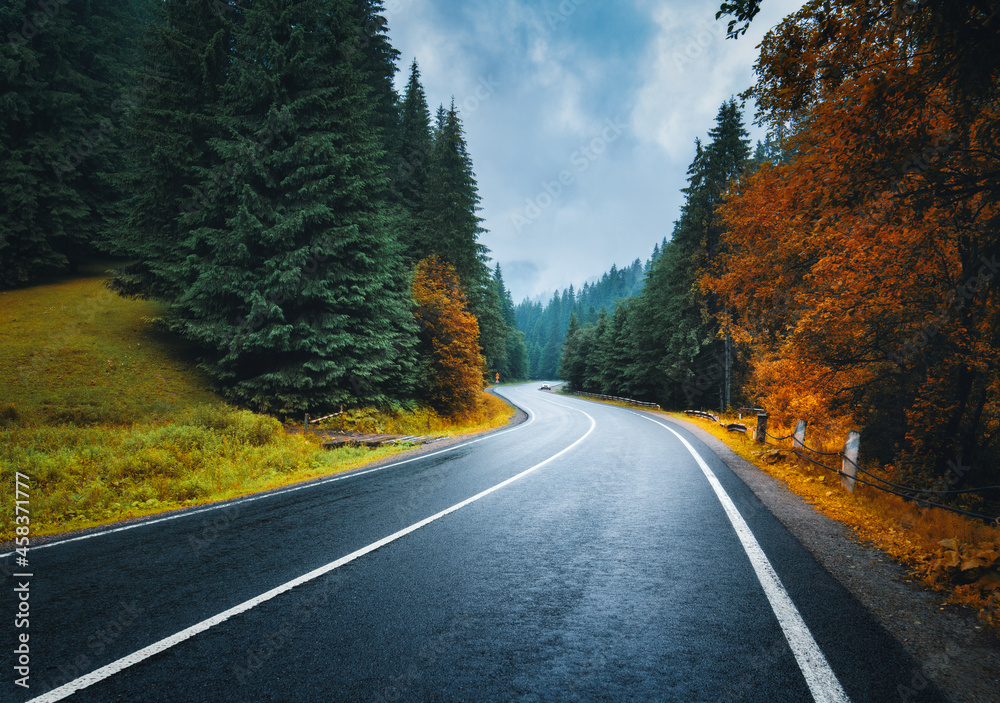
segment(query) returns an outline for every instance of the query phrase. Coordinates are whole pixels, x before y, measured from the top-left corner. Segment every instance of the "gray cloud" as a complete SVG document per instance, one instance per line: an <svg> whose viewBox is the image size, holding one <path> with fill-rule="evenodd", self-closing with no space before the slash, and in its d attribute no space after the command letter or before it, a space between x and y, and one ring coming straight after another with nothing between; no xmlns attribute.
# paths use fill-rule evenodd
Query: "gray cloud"
<svg viewBox="0 0 1000 703"><path fill-rule="evenodd" d="M455 97L459 104L490 76L498 84L487 100L461 112L483 202L484 242L502 266L515 299L540 295L599 276L614 263L620 266L648 257L654 244L670 233L678 214L695 137L705 137L722 102L751 85L755 46L766 29L800 6L799 0L775 0L765 3L749 34L737 41L723 40L725 22L713 20L719 0L602 3L597 0L571 0L530 3L519 0L394 0L399 7L389 15L391 37L405 67L416 56L432 108ZM618 126L617 136L607 131L608 121Z"/></svg>

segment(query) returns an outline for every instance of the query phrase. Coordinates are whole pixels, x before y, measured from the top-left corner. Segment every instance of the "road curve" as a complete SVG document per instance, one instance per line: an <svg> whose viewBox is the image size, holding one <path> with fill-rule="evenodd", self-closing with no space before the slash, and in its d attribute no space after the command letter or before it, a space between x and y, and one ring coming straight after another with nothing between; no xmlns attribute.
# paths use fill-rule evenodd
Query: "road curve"
<svg viewBox="0 0 1000 703"><path fill-rule="evenodd" d="M908 688L916 667L895 640L817 563L710 449L681 427L646 414L516 386L498 391L529 413L528 421L514 428L418 457L166 521L150 520L124 532L106 531L32 550L30 690L14 686L13 653L4 687L13 701L770 701L942 701L930 685L917 692ZM15 612L14 578L6 576L2 608Z"/></svg>

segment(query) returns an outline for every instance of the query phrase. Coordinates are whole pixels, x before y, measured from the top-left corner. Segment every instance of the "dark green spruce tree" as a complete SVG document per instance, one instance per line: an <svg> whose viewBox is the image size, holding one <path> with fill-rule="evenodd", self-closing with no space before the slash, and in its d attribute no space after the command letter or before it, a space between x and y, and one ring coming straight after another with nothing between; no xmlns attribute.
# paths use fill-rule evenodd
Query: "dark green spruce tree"
<svg viewBox="0 0 1000 703"><path fill-rule="evenodd" d="M403 97L399 106L399 120L396 159L389 172L390 190L394 198L410 213L412 221L407 234L408 257L414 261L421 259L422 249L419 243L417 225L423 216L427 181L427 167L433 145L433 133L430 114L424 89L421 84L418 64L415 59L411 64L409 77Z"/></svg>
<svg viewBox="0 0 1000 703"><path fill-rule="evenodd" d="M232 47L242 14L238 7L199 0L168 0L156 9L141 46L141 64L136 73L141 88L131 107L127 123L128 167L119 178L120 189L127 194L122 205L123 215L109 234L111 251L132 261L117 271L111 287L126 295L173 300L184 292L195 274L186 263L189 256L196 255L191 226L224 186L236 164L235 159L222 163L209 143L225 134L222 90L229 74Z"/></svg>
<svg viewBox="0 0 1000 703"><path fill-rule="evenodd" d="M388 173L389 199L398 215L397 222L398 237L403 244L405 257L409 264L413 265L427 254L421 243L422 220L425 210L427 171L427 164L433 145L433 135L430 115L424 91L419 79L419 69L415 60L411 64L410 74L403 98L398 106L399 116L396 143Z"/></svg>
<svg viewBox="0 0 1000 703"><path fill-rule="evenodd" d="M467 291L471 304L481 303L488 273L486 266L487 248L478 240L483 231L482 220L478 215L480 200L471 160L464 137L464 131L456 109L453 103L449 110L439 107L431 152L428 160L420 248L424 255L435 253L453 265Z"/></svg>
<svg viewBox="0 0 1000 703"><path fill-rule="evenodd" d="M584 358L584 365L583 388L588 392L603 393L602 377L607 361L608 341L607 336L608 332L609 320L606 309L602 308L595 323L582 331L589 337L585 343L587 353L581 354Z"/></svg>
<svg viewBox="0 0 1000 703"><path fill-rule="evenodd" d="M493 275L493 281L500 303L501 316L507 329L505 344L506 349L505 360L507 365L503 368L497 368L502 380L508 381L523 380L529 378L528 359L524 333L518 330L515 310L512 297L504 282L500 265L496 263Z"/></svg>
<svg viewBox="0 0 1000 703"><path fill-rule="evenodd" d="M537 366L532 369L533 377L549 380L558 378L558 370L567 326L562 325L562 298L556 292L545 310L547 314L540 318L536 326L537 330L536 334L541 341Z"/></svg>
<svg viewBox="0 0 1000 703"><path fill-rule="evenodd" d="M398 70L399 52L390 43L388 22L384 14L384 3L380 0L352 0L354 20L358 29L355 39L342 47L347 53L351 53L369 88L372 105L372 124L380 131L383 148L383 162L388 170L393 166L400 138L399 97L395 89L395 76Z"/></svg>
<svg viewBox="0 0 1000 703"><path fill-rule="evenodd" d="M487 265L487 248L478 238L484 231L478 214L480 197L460 118L453 101L450 109L439 108L430 156L428 160L423 208L419 220L417 248L421 256L436 254L453 265L465 290L470 310L478 320L480 333L479 343L487 363L487 371L491 376L498 367L505 366L507 329L500 308L500 301Z"/></svg>
<svg viewBox="0 0 1000 703"><path fill-rule="evenodd" d="M589 346L589 335L581 331L576 315L572 312L566 332L565 341L563 345L558 372L559 378L567 382L570 390L576 392L586 390L584 381L585 371L585 366L589 350L585 346Z"/></svg>
<svg viewBox="0 0 1000 703"><path fill-rule="evenodd" d="M727 404L727 370L733 367L733 351L727 340L718 339L717 306L700 292L697 281L718 254L723 230L716 211L732 181L744 168L750 155L749 139L737 104L732 99L721 106L707 146L696 140L696 155L688 171L688 185L684 190L686 200L670 241L652 266L642 293L634 306L633 343L635 354L628 371L631 387L645 389L640 398L672 407L696 406L717 407Z"/></svg>
<svg viewBox="0 0 1000 703"><path fill-rule="evenodd" d="M627 373L628 367L634 353L632 346L632 331L630 320L635 298L627 298L619 303L610 319L602 343L605 347L601 352L602 361L598 370L600 393L632 398L636 398L645 391L641 385L633 384ZM658 257L658 252L654 251L654 256Z"/></svg>
<svg viewBox="0 0 1000 703"><path fill-rule="evenodd" d="M194 213L187 287L170 308L174 328L206 350L205 366L237 401L280 412L322 411L340 404L384 403L413 395L415 333L407 275L379 195L385 192L383 137L374 123L375 100L354 52L343 51L362 31L355 5L347 0L307 0L292 4L279 0L257 0L244 12L233 48L234 59L223 94L230 110L226 135L212 141L217 165L205 183L223 182L206 207Z"/></svg>
<svg viewBox="0 0 1000 703"><path fill-rule="evenodd" d="M81 52L82 71L88 80L82 84L80 90L86 111L98 121L101 132L95 138L89 135L78 144L78 163L75 167L81 175L75 186L92 214L89 229L90 243L82 253L70 252L70 264L95 250L107 247L103 232L118 219L122 194L117 185L117 176L127 168L123 145L127 110L145 87L134 81L132 70L137 60L136 42L144 31L140 21L145 15L144 7L155 3L145 0L87 0L82 2L66 4L77 12L81 32L88 40Z"/></svg>
<svg viewBox="0 0 1000 703"><path fill-rule="evenodd" d="M4 78L3 109L0 113L0 287L31 281L43 272L70 268L92 253L108 218L113 214L117 196L106 175L120 168L119 134L129 88L124 68L130 59L129 40L136 35L136 8L125 0L83 0L71 3L13 0L0 5L0 26L5 31L0 44L0 61Z"/></svg>

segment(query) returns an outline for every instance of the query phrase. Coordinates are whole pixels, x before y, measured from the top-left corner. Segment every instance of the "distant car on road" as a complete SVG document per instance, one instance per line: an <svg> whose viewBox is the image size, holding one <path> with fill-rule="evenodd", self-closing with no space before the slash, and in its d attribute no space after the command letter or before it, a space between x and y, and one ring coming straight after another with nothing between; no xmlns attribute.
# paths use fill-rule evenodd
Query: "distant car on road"
<svg viewBox="0 0 1000 703"><path fill-rule="evenodd" d="M551 390L551 388L549 384L543 384L540 388L540 390Z"/></svg>

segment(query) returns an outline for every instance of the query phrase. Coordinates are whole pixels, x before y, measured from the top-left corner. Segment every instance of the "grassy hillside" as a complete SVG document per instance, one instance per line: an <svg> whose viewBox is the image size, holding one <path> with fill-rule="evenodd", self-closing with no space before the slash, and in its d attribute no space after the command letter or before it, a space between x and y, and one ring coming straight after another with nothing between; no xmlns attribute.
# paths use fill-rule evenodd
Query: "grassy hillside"
<svg viewBox="0 0 1000 703"><path fill-rule="evenodd" d="M183 346L157 333L146 320L160 313L155 303L124 300L104 287L102 274L91 270L90 275L17 290L0 292L0 327L5 331L0 342L0 387L5 389L0 405L0 423L40 425L65 423L122 425L165 417L188 406L218 401L209 384L186 355Z"/></svg>
<svg viewBox="0 0 1000 703"><path fill-rule="evenodd" d="M98 267L72 279L0 293L0 427L0 471L4 485L13 487L15 471L30 476L31 534L46 534L245 494L337 472L403 451L399 448L323 450L317 435L288 432L277 419L233 407L220 399L192 359L188 348L161 332L149 321L161 312L155 303L122 299L104 288L105 273ZM452 435L500 426L513 412L497 398L486 395L478 415L456 423L426 410L390 413L362 408L337 419L341 427L371 431ZM0 506L0 542L14 535L13 502Z"/></svg>

